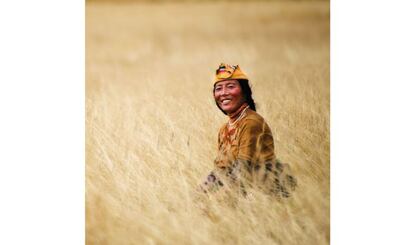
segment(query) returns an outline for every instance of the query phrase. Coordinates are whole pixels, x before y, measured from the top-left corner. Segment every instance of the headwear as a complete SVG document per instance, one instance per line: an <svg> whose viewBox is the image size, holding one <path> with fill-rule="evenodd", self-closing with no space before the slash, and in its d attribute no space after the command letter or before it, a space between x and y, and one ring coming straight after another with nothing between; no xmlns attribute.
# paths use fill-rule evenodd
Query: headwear
<svg viewBox="0 0 414 245"><path fill-rule="evenodd" d="M237 64L236 66L225 64L226 63L221 63L219 67L216 71L215 79L214 80L214 84L221 81L233 79L237 80L241 79L246 80L248 80L247 76L246 76Z"/></svg>

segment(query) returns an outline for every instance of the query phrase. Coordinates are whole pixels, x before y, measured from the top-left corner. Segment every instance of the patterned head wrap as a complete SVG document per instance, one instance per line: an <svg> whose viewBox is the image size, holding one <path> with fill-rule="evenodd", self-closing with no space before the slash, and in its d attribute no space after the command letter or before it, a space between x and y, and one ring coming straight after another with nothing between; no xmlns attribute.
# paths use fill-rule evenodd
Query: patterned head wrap
<svg viewBox="0 0 414 245"><path fill-rule="evenodd" d="M219 67L216 71L216 73L214 81L214 85L218 82L226 80L234 79L237 80L241 79L244 80L248 80L247 76L244 73L240 68L238 65L230 65L223 63L221 63Z"/></svg>

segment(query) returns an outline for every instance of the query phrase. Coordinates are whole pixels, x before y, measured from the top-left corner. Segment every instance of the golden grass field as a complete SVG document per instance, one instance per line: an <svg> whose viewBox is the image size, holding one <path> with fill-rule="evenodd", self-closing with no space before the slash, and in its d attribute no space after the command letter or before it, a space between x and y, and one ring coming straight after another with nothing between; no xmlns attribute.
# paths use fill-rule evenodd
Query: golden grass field
<svg viewBox="0 0 414 245"><path fill-rule="evenodd" d="M95 244L329 244L330 235L330 22L329 2L254 2L122 4L90 3L86 4L86 244ZM299 185L291 198L280 201L260 193L233 202L215 198L195 199L194 189L212 168L215 156L218 130L227 119L216 107L212 95L213 75L220 62L239 64L250 78L258 112L266 119L275 137L276 153L279 159L290 164Z"/></svg>

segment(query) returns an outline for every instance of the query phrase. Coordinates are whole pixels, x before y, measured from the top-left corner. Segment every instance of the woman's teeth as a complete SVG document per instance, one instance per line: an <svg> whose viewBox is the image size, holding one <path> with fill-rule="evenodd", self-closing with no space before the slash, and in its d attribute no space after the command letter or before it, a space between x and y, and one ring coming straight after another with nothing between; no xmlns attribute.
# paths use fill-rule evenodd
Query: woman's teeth
<svg viewBox="0 0 414 245"><path fill-rule="evenodd" d="M229 104L231 100L230 99L226 99L222 101L222 104L225 105Z"/></svg>

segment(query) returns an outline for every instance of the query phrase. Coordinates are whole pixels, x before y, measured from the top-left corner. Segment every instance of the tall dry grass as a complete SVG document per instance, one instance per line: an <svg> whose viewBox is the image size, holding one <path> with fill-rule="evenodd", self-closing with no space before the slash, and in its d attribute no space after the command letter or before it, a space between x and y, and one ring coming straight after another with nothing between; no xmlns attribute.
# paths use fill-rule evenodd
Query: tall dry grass
<svg viewBox="0 0 414 245"><path fill-rule="evenodd" d="M87 4L86 11L86 244L328 244L330 220L329 139L329 2L281 2L233 3L154 4ZM299 182L299 187L291 198L279 202L260 193L238 200L237 205L225 200L203 199L204 210L200 208L200 201L194 198L194 188L214 165L218 129L227 119L215 106L212 95L212 78L215 69L221 61L240 65L250 78L259 113L266 119L274 134L277 156L290 165Z"/></svg>

